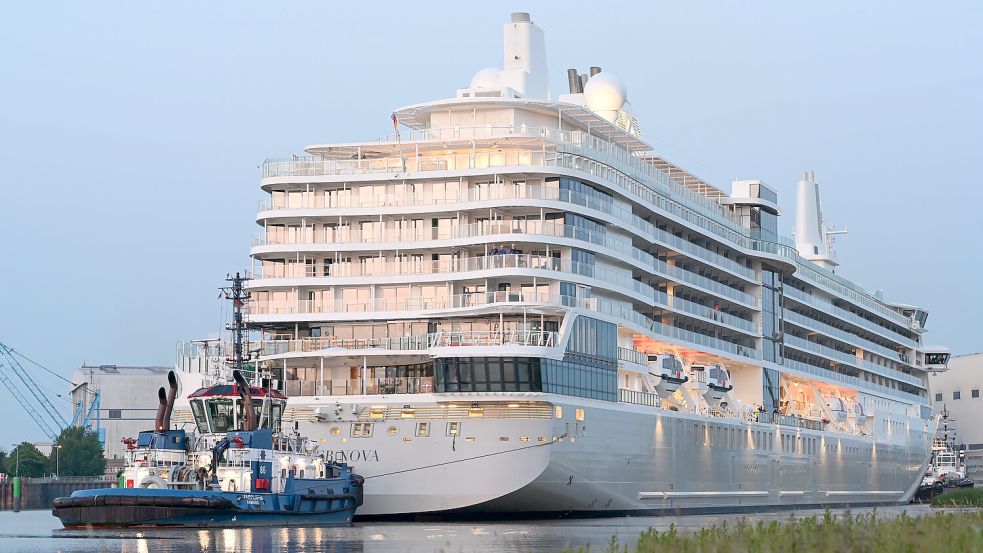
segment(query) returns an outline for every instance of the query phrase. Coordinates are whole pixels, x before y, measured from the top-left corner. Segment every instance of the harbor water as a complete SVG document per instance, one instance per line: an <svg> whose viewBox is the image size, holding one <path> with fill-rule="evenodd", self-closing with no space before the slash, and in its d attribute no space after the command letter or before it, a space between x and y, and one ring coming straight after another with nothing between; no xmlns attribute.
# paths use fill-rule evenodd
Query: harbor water
<svg viewBox="0 0 983 553"><path fill-rule="evenodd" d="M313 553L410 552L414 553L495 552L531 553L586 549L597 552L605 551L612 541L632 546L640 533L650 528L667 529L673 524L683 532L694 532L701 528L725 522L732 524L743 518L753 521L789 520L793 517L822 516L822 511L807 510L743 515L695 515L672 517L634 517L506 522L431 522L355 523L352 527L329 528L254 528L219 529L63 530L58 520L45 510L0 513L0 550L5 552L74 553L89 552L168 553L174 552ZM877 508L878 517L891 518L906 512L911 517L933 512L927 505ZM852 513L869 513L875 509L857 509Z"/></svg>

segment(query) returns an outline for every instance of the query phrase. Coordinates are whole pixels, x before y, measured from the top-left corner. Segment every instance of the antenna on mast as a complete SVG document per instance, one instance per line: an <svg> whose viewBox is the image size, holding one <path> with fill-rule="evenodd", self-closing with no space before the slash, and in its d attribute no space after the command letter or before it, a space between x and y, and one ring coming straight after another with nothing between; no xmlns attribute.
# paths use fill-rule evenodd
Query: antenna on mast
<svg viewBox="0 0 983 553"><path fill-rule="evenodd" d="M232 369L242 372L244 365L244 346L248 336L248 329L243 317L243 310L245 303L250 297L250 293L244 289L243 283L251 278L242 276L237 271L234 276L227 275L226 281L232 284L221 289L227 299L232 300L233 308L233 322L225 327L233 332L233 348Z"/></svg>

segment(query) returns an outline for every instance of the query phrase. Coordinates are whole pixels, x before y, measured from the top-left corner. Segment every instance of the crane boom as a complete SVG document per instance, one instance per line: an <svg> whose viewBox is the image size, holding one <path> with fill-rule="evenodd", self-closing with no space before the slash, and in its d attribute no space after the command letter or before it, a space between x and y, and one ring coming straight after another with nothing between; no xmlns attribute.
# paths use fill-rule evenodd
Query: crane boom
<svg viewBox="0 0 983 553"><path fill-rule="evenodd" d="M0 342L0 360L7 363L0 363L0 381L6 386L34 420L49 437L53 442L63 429L69 426L68 422L42 391L14 355L14 350ZM6 372L8 370L18 377L39 405L44 412L39 411L26 395L18 388Z"/></svg>

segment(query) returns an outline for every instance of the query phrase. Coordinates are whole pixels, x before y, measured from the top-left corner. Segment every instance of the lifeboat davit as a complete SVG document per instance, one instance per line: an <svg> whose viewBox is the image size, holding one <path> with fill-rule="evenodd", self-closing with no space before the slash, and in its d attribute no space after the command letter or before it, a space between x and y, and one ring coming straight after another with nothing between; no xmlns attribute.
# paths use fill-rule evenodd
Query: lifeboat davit
<svg viewBox="0 0 983 553"><path fill-rule="evenodd" d="M829 397L824 399L828 410L832 416L832 423L843 423L847 421L849 416L845 402L842 398L836 397Z"/></svg>

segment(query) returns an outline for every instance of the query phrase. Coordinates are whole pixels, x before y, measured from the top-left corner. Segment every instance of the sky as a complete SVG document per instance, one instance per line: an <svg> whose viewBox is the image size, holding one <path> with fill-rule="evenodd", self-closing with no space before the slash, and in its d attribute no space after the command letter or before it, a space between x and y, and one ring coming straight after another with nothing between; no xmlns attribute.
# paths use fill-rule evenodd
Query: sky
<svg viewBox="0 0 983 553"><path fill-rule="evenodd" d="M920 305L931 311L925 343L947 345L957 354L983 351L980 335L983 174L983 32L983 4L976 2L477 2L161 2L11 3L4 8L0 59L0 341L68 378L83 363L174 365L176 342L216 333L228 312L217 291L227 273L246 267L260 191L258 166L266 159L298 154L308 144L374 139L390 131L393 108L453 95L481 68L501 64L502 25L513 11L528 11L545 32L554 94L566 88L565 69L598 65L622 78L646 138L662 155L726 191L736 178L758 178L779 191L783 231L791 233L795 184L803 170L815 171L827 220L850 231L837 241L841 274L871 291L883 289L888 300ZM44 440L44 436L5 390L0 393L0 449L20 440ZM67 413L67 384L37 370L38 382Z"/></svg>

